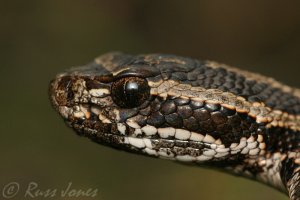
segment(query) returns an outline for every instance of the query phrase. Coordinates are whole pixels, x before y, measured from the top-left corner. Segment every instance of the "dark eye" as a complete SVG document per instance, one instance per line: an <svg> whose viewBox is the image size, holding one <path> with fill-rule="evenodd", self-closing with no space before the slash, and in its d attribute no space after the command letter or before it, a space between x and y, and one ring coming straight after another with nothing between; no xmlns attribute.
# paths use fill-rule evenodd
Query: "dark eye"
<svg viewBox="0 0 300 200"><path fill-rule="evenodd" d="M146 80L142 78L136 77L126 77L118 80L113 83L111 89L112 98L115 103L119 106L125 108L131 108L140 106L143 103L149 98L150 92L150 88Z"/></svg>

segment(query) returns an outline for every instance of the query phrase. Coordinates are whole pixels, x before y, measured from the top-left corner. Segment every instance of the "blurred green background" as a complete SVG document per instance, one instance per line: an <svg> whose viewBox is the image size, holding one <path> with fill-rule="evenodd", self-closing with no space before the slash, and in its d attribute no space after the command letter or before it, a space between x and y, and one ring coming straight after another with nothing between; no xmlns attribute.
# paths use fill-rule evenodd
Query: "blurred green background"
<svg viewBox="0 0 300 200"><path fill-rule="evenodd" d="M0 0L0 66L1 82L0 150L1 161L0 168L0 189L14 180L20 184L20 191L13 199L23 199L26 188L31 181L38 183L39 189L65 189L70 181L74 189L98 188L99 192L95 199L110 200L123 199L164 200L168 199L177 200L185 199L194 200L205 199L209 200L224 199L236 200L241 199L245 200L262 199L266 200L287 199L285 195L259 183L202 168L185 166L168 161L143 157L118 151L92 143L87 139L78 137L67 127L51 107L47 92L49 81L59 72L71 66L84 64L103 53L116 50L128 53L171 53L198 58L215 60L274 77L279 80L293 86L300 87L299 73L300 39L300 1L278 1L274 0L258 1L208 0L196 1L164 0L159 1L125 0L100 1L96 0L42 0L10 1ZM57 195L51 199L64 199ZM77 199L92 199L90 198L73 198Z"/></svg>

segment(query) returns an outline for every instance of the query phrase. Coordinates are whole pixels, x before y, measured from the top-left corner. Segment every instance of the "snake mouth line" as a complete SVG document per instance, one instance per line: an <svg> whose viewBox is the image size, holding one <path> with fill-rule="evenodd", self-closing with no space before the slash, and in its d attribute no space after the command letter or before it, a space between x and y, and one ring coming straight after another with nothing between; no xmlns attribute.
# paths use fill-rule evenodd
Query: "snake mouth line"
<svg viewBox="0 0 300 200"><path fill-rule="evenodd" d="M226 150L227 149L216 148L209 143L192 141L180 140L175 140L159 138L138 138L127 136L121 135L117 135L106 132L95 132L91 135L91 130L85 130L89 133L84 135L85 136L97 143L115 148L116 149L142 154L152 157L167 159L186 163L190 163L192 162L202 164L206 162L210 163L215 163L222 160L227 159L228 163L239 161L245 158L245 155L237 154L234 156L230 156L230 151Z"/></svg>

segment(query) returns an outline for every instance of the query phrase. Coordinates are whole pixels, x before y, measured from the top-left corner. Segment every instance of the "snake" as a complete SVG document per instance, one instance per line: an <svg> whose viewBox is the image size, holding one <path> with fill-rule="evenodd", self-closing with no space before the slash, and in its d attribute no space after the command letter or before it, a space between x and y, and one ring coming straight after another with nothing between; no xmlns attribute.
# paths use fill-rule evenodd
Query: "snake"
<svg viewBox="0 0 300 200"><path fill-rule="evenodd" d="M67 125L75 130L78 135L86 137L99 144L138 154L216 169L235 175L251 179L268 185L288 195L291 200L300 200L300 90L277 81L273 78L243 70L210 60L200 60L168 54L150 54L132 55L119 52L112 52L101 55L86 65L71 68L59 74L50 82L49 91L50 100L54 108L61 116Z"/></svg>

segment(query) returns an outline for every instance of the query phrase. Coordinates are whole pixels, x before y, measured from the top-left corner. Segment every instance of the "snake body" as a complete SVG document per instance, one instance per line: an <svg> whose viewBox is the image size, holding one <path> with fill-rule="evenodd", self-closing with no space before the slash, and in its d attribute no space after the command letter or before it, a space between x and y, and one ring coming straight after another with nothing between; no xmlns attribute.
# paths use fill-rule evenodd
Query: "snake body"
<svg viewBox="0 0 300 200"><path fill-rule="evenodd" d="M108 53L97 58L92 62L84 66L76 67L57 75L50 85L50 98L54 107L64 119L66 123L80 135L85 136L98 143L131 152L203 166L210 166L223 169L231 173L251 178L269 185L289 195L291 200L300 200L300 142L300 90L280 83L271 78L249 72L211 61L203 61L172 55L159 54L139 55L135 56L121 53Z"/></svg>

